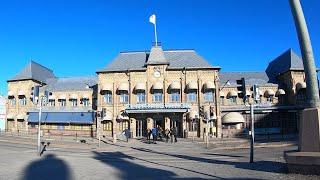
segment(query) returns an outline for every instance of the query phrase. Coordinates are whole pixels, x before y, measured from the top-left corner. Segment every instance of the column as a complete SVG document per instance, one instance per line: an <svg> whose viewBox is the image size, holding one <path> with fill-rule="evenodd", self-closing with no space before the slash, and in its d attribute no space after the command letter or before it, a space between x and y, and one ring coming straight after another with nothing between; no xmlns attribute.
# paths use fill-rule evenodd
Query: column
<svg viewBox="0 0 320 180"><path fill-rule="evenodd" d="M147 118L147 129L151 129L150 130L154 127L154 120L151 118Z"/></svg>
<svg viewBox="0 0 320 180"><path fill-rule="evenodd" d="M131 138L136 138L136 119L134 118L130 118L130 126Z"/></svg>
<svg viewBox="0 0 320 180"><path fill-rule="evenodd" d="M170 129L170 125L171 121L170 117L165 117L165 129L163 130Z"/></svg>
<svg viewBox="0 0 320 180"><path fill-rule="evenodd" d="M203 137L204 129L206 126L206 125L203 120L204 120L203 117L200 117L199 122L199 126L200 126L198 131L200 134L200 138L202 138Z"/></svg>

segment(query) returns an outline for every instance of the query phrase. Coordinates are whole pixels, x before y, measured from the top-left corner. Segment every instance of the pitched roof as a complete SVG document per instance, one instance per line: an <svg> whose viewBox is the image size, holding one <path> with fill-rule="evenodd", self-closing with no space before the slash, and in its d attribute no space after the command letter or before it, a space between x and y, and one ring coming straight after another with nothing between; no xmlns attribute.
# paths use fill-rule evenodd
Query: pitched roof
<svg viewBox="0 0 320 180"><path fill-rule="evenodd" d="M154 54L154 55L148 51L128 52L121 52L111 63L107 65L104 69L98 70L98 74L100 72L125 71L130 70L146 70L146 62L148 65L148 60L152 62L157 61L160 57L161 63L165 60L169 63L168 69L184 68L218 68L220 67L210 65L205 59L200 56L193 50L163 50L164 60L161 54L159 54L158 48Z"/></svg>
<svg viewBox="0 0 320 180"><path fill-rule="evenodd" d="M27 80L28 79L36 80L37 81L46 83L46 80L49 78L55 78L55 76L52 70L47 68L33 61L30 61L17 75L7 81Z"/></svg>
<svg viewBox="0 0 320 180"><path fill-rule="evenodd" d="M275 82L278 75L285 72L289 70L304 70L302 58L301 58L291 49L289 49L279 56L270 62L266 70L266 72L271 81Z"/></svg>
<svg viewBox="0 0 320 180"><path fill-rule="evenodd" d="M87 91L87 85L89 85L91 87L96 85L98 80L97 81L97 77L89 76L85 77L78 77L58 78L52 78L47 80L47 85L46 85L41 88L42 92L43 90L47 90L52 92L59 91Z"/></svg>
<svg viewBox="0 0 320 180"><path fill-rule="evenodd" d="M152 47L146 63L147 64L151 65L152 63L153 65L160 64L169 64L169 63L165 56L164 57L164 53L161 46L156 46Z"/></svg>
<svg viewBox="0 0 320 180"><path fill-rule="evenodd" d="M219 74L220 78L220 85L223 86L229 79L230 85L231 86L235 86L237 85L236 80L240 80L243 76L244 79L245 77L246 85L253 86L254 84L266 86L276 86L276 84L270 82L268 77L266 73L264 72L222 72Z"/></svg>

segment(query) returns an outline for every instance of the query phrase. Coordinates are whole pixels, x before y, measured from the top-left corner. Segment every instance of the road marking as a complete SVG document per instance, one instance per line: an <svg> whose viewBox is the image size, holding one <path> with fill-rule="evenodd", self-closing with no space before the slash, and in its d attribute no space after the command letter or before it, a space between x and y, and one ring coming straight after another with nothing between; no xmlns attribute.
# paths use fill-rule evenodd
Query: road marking
<svg viewBox="0 0 320 180"><path fill-rule="evenodd" d="M8 142L8 140L1 140L0 138L0 142Z"/></svg>

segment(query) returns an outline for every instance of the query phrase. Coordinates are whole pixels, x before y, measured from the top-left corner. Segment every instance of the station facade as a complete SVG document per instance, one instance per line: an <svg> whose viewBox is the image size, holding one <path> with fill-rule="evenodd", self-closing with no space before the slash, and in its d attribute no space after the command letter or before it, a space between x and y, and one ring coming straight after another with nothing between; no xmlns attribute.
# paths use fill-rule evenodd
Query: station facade
<svg viewBox="0 0 320 180"><path fill-rule="evenodd" d="M43 95L45 90L51 93L42 109L41 124L44 133L64 135L109 136L121 135L128 128L133 138L138 138L146 136L148 129L159 126L164 129L176 128L179 137L202 137L206 132L215 137L232 137L247 133L250 126L249 108L247 104L253 102L253 85L258 85L260 98L256 105L255 125L261 133L274 132L283 134L292 133L297 133L300 110L304 108L305 92L306 87L302 62L301 58L290 49L270 62L265 71L261 72L220 72L220 67L211 65L193 50L163 50L161 46L152 46L150 51L122 52L104 68L97 71L95 77L80 77L60 78L55 76L52 70L32 61L14 77L8 80L8 94L6 130L15 132L32 133L36 132L39 119L39 109L32 98L32 88L36 85L41 85L40 94ZM238 95L236 80L245 78L248 98L248 102L246 105Z"/></svg>

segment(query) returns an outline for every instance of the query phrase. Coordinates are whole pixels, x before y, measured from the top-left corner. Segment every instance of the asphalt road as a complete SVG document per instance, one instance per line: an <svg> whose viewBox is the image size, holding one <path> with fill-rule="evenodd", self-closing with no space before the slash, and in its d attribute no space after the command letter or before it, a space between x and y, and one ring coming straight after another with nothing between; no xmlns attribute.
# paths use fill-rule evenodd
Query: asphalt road
<svg viewBox="0 0 320 180"><path fill-rule="evenodd" d="M255 163L249 164L249 149L234 149L224 150L206 149L199 145L199 144L185 141L174 144L168 144L161 142L157 144L149 144L137 141L133 143L118 142L117 144L113 144L107 141L103 145L103 149L93 148L80 148L66 145L62 147L48 146L41 157L37 156L36 148L34 144L30 143L13 143L8 139L0 138L0 179L42 180L49 179L118 179L180 179L184 178L193 179L320 179L320 176L310 176L285 173L285 166L283 156L283 151L292 150L298 148L294 146L270 148L256 148L255 153Z"/></svg>

